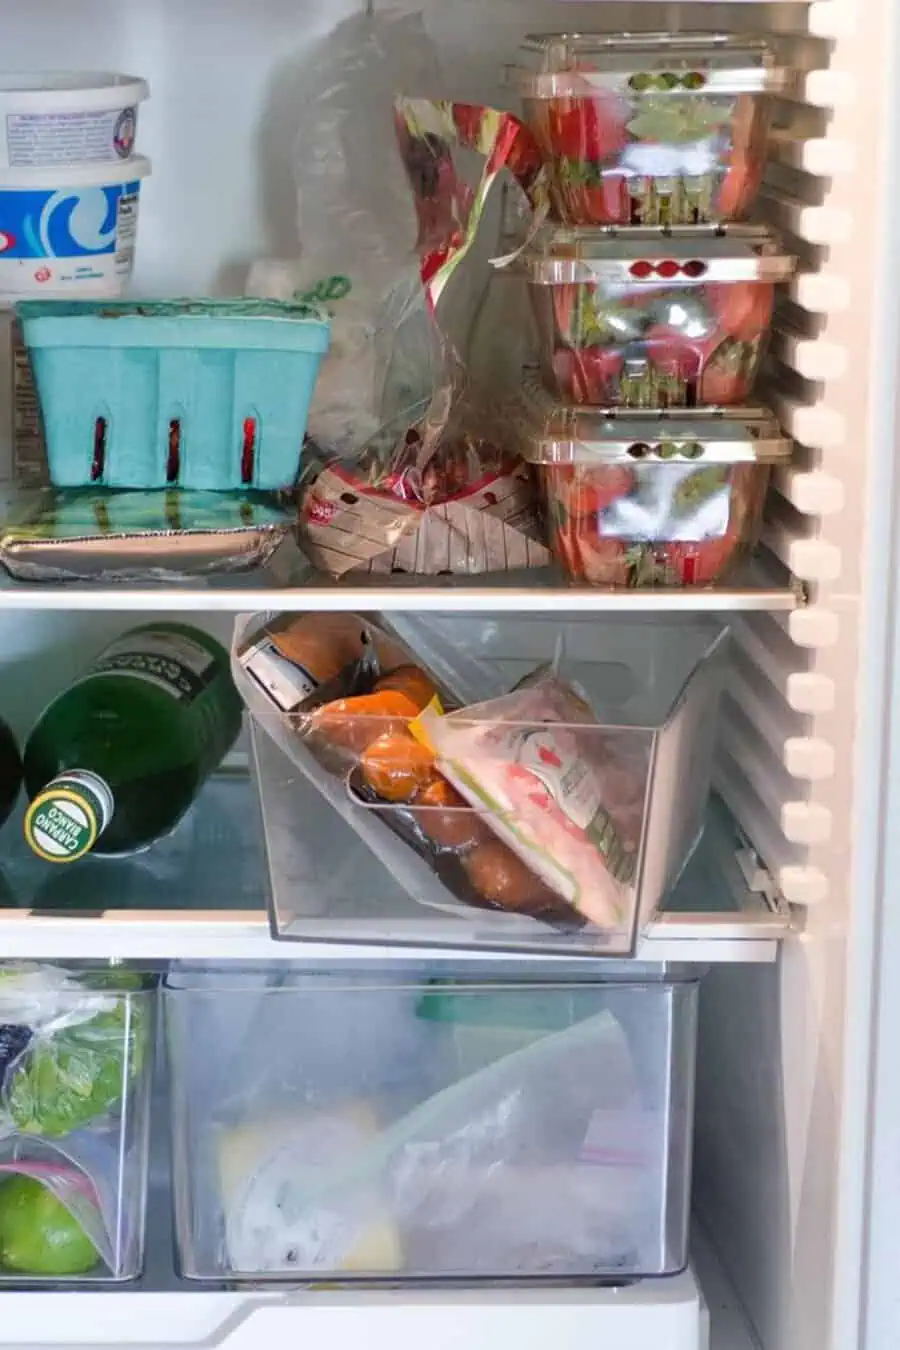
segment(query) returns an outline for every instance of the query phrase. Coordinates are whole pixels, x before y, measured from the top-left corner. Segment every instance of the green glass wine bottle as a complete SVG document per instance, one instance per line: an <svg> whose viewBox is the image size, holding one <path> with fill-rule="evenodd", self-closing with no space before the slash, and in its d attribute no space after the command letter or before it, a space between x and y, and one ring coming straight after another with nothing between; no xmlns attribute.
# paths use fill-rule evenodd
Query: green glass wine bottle
<svg viewBox="0 0 900 1350"><path fill-rule="evenodd" d="M0 718L0 826L4 823L10 814L18 796L22 781L22 765L15 739L9 727Z"/></svg>
<svg viewBox="0 0 900 1350"><path fill-rule="evenodd" d="M235 742L241 727L242 705L231 678L228 653L208 634L180 624L160 623L130 630L102 652L89 671L47 707L28 739L24 754L25 785L30 801L25 820L25 838L38 856L55 863L71 862L90 853L119 855L140 851L171 831L186 813L204 782Z"/></svg>

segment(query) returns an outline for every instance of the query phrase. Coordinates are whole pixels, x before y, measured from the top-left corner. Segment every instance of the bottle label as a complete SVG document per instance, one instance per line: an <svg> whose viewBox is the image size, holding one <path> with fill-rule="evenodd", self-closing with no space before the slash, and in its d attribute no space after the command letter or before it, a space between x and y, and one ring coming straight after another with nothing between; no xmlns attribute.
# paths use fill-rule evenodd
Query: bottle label
<svg viewBox="0 0 900 1350"><path fill-rule="evenodd" d="M24 827L26 841L38 856L49 862L64 863L75 861L89 853L113 817L114 799L110 787L98 776L86 770L71 770L57 777L33 799L26 813Z"/></svg>
<svg viewBox="0 0 900 1350"><path fill-rule="evenodd" d="M307 670L283 656L270 638L264 637L241 655L240 660L247 672L281 711L290 712L296 709L318 690L318 683Z"/></svg>
<svg viewBox="0 0 900 1350"><path fill-rule="evenodd" d="M192 702L214 681L216 673L215 657L203 646L184 634L148 629L125 635L104 650L85 678L91 679L104 675L122 675L140 679L161 689L181 701Z"/></svg>

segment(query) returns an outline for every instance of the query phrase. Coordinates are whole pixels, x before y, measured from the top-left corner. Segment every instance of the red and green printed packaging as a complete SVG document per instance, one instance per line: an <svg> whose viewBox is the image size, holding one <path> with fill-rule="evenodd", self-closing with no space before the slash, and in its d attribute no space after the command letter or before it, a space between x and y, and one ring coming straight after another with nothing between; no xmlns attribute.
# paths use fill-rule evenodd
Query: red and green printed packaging
<svg viewBox="0 0 900 1350"><path fill-rule="evenodd" d="M408 177L417 220L419 272L430 322L432 384L428 389L409 390L407 403L387 418L384 427L352 459L311 455L301 492L300 543L315 566L336 577L358 572L418 575L469 574L545 566L549 559L532 478L511 443L507 426L496 415L497 391L491 381L490 350L502 351L515 334L480 334L488 358L469 359L474 322L492 272L489 258L497 242L484 227L494 201L490 192L502 169L509 169L537 213L545 206L540 154L529 130L512 115L468 104L399 98L394 111L396 137Z"/></svg>
<svg viewBox="0 0 900 1350"><path fill-rule="evenodd" d="M743 220L753 207L762 179L771 113L771 95L787 87L786 73L776 67L770 46L760 40L709 34L588 35L556 33L527 37L516 76L526 119L538 141L550 171L553 206L558 219L573 225L688 225Z"/></svg>
<svg viewBox="0 0 900 1350"><path fill-rule="evenodd" d="M737 405L747 401L766 347L778 284L792 274L796 260L784 252L777 238L763 227L733 226L725 233L684 228L664 234L654 229L637 228L616 236L602 230L546 226L525 249L515 267L527 275L538 322L542 364L546 382L564 401L597 406L651 408Z"/></svg>
<svg viewBox="0 0 900 1350"><path fill-rule="evenodd" d="M542 491L549 539L558 563L572 581L613 588L709 586L727 581L756 545L760 534L764 501L771 468L790 459L792 444L769 413L756 407L709 412L678 409L666 414L625 410L612 417L598 411L561 405L550 398L533 375L527 382L517 417L521 452L532 463Z"/></svg>

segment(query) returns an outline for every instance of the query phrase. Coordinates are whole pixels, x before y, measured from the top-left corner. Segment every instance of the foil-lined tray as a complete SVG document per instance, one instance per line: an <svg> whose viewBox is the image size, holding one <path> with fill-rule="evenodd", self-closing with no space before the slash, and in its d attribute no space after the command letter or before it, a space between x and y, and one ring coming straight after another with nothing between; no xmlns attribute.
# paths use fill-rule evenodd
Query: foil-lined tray
<svg viewBox="0 0 900 1350"><path fill-rule="evenodd" d="M0 504L0 562L15 579L31 582L172 583L220 573L242 573L264 566L295 528L296 505L292 494L196 491L177 489L149 491L90 488L69 490L43 489L10 493Z"/></svg>

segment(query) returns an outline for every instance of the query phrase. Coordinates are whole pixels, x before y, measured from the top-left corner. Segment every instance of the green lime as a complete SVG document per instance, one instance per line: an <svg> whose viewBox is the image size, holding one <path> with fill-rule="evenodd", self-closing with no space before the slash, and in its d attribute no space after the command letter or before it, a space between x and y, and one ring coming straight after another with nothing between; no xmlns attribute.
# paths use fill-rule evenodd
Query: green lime
<svg viewBox="0 0 900 1350"><path fill-rule="evenodd" d="M31 1177L17 1175L0 1182L0 1269L36 1276L66 1276L86 1273L96 1266L99 1255L82 1228L69 1211L40 1181Z"/></svg>

